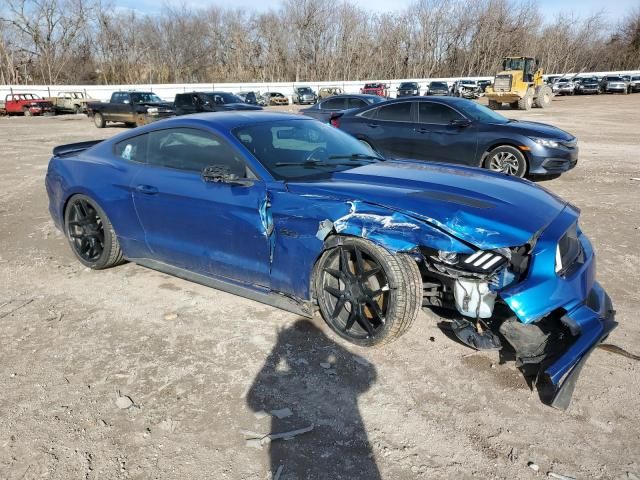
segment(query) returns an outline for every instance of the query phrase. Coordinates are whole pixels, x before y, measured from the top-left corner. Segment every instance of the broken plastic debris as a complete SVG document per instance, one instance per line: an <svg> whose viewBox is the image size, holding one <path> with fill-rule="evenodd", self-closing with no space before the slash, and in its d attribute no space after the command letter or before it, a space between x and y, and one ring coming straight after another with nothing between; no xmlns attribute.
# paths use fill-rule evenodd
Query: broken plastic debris
<svg viewBox="0 0 640 480"><path fill-rule="evenodd" d="M239 430L243 435L253 437L246 439L246 447L259 448L263 445L269 445L272 441L281 439L286 440L290 440L299 435L312 431L315 426L311 425L310 426L285 432L276 433L272 433L264 435L259 433L253 432L246 430Z"/></svg>
<svg viewBox="0 0 640 480"><path fill-rule="evenodd" d="M133 400L128 396L124 395L119 395L115 402L117 407L120 409L127 409L133 406L134 404Z"/></svg>
<svg viewBox="0 0 640 480"><path fill-rule="evenodd" d="M548 472L547 475L548 477L553 478L560 480L576 480L576 478L575 477L567 476L560 474L559 474L552 472Z"/></svg>
<svg viewBox="0 0 640 480"><path fill-rule="evenodd" d="M273 410L269 413L279 419L281 419L289 417L293 415L292 411L288 408L282 408L284 409Z"/></svg>
<svg viewBox="0 0 640 480"><path fill-rule="evenodd" d="M333 229L333 222L330 222L332 221L327 219L320 222L319 223L319 227L316 236L319 240L323 241Z"/></svg>

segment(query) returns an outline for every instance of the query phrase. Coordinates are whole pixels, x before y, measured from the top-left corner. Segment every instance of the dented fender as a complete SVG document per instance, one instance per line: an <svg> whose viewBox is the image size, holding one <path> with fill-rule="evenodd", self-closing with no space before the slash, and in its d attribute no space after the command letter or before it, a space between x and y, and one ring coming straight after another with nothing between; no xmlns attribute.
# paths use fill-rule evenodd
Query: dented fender
<svg viewBox="0 0 640 480"><path fill-rule="evenodd" d="M326 247L326 240L333 235L351 236L366 239L392 252L407 252L421 246L426 246L437 249L469 253L473 251L469 246L446 233L422 220L379 206L358 200L343 200L310 195L306 196L294 195L287 192L273 192L271 209L275 228L273 235L273 258L271 276L271 288L301 298L310 299L311 295L310 287L311 277L315 263Z"/></svg>

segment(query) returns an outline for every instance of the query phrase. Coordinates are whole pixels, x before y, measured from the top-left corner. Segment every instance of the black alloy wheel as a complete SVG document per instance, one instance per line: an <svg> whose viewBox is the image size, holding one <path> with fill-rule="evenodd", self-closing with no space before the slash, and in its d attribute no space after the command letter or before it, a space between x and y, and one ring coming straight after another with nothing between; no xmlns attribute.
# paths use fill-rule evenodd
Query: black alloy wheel
<svg viewBox="0 0 640 480"><path fill-rule="evenodd" d="M123 263L124 257L114 230L106 214L98 204L86 195L79 194L72 197L67 204L64 217L66 235L73 252L82 264L93 269L103 269Z"/></svg>
<svg viewBox="0 0 640 480"><path fill-rule="evenodd" d="M415 320L421 307L423 289L421 275L415 259L409 255L401 253L393 253L367 240L354 237L345 237L339 245L324 252L319 261L315 271L314 284L315 295L324 320L335 333L353 343L363 346L375 346L394 341L407 331Z"/></svg>
<svg viewBox="0 0 640 480"><path fill-rule="evenodd" d="M327 320L333 328L342 332L347 336L362 340L375 337L383 328L386 321L389 286L386 276L380 265L357 245L343 245L335 249L331 259L323 270L323 293L324 299L332 308L332 312Z"/></svg>
<svg viewBox="0 0 640 480"><path fill-rule="evenodd" d="M97 211L89 201L82 198L73 199L73 203L69 206L70 210L67 223L67 234L77 255L86 262L93 263L97 261L103 253L105 246L105 236L103 223Z"/></svg>

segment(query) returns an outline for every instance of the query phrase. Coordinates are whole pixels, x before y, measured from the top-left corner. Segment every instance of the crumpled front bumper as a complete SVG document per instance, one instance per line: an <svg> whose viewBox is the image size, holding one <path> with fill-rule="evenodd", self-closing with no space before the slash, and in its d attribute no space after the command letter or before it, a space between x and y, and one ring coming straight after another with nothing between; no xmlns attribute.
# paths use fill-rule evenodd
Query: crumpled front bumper
<svg viewBox="0 0 640 480"><path fill-rule="evenodd" d="M545 369L542 380L543 384L539 385L543 401L556 408L565 410L569 405L579 374L591 353L609 334L617 325L614 319L615 315L610 298L598 282L594 282L593 287L584 304L578 306L566 314L563 319L563 323L570 325L570 330L577 335L575 342L557 359Z"/></svg>
<svg viewBox="0 0 640 480"><path fill-rule="evenodd" d="M522 323L534 323L553 312L564 311L561 321L569 330L574 339L570 346L546 364L539 386L543 400L555 408L566 409L569 404L578 376L589 355L597 346L618 325L614 320L614 312L610 298L595 279L596 266L593 249L587 237L578 230L578 238L582 247L582 262L575 264L568 275L562 276L556 272L556 248L561 238L578 219L579 212L568 205L560 214L540 235L532 252L527 277L513 287L502 290L500 294Z"/></svg>

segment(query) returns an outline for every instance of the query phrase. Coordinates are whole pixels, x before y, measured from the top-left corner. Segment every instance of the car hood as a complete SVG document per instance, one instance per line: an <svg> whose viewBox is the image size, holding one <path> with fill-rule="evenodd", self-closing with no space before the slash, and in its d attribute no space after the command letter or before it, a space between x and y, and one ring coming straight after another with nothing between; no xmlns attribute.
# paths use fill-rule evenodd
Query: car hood
<svg viewBox="0 0 640 480"><path fill-rule="evenodd" d="M551 138L564 141L571 141L575 139L575 137L569 133L552 125L537 122L525 121L511 120L507 123L501 124L491 124L492 131L496 131L496 127L500 130L511 133L515 133L527 136L541 137L546 138Z"/></svg>
<svg viewBox="0 0 640 480"><path fill-rule="evenodd" d="M553 221L568 203L541 187L528 181L507 177L502 174L476 169L432 163L407 161L388 161L363 166L333 174L330 179L308 182L292 182L287 185L291 192L303 195L315 195L348 201L358 200L384 207L421 220L434 226L457 238L482 249L520 246L525 244Z"/></svg>

